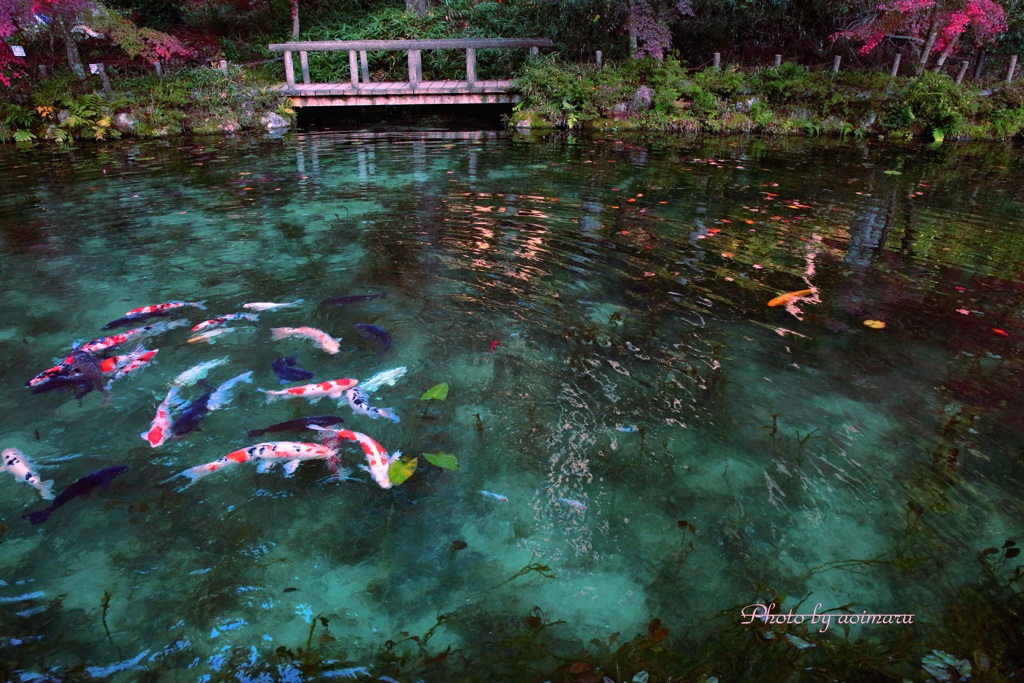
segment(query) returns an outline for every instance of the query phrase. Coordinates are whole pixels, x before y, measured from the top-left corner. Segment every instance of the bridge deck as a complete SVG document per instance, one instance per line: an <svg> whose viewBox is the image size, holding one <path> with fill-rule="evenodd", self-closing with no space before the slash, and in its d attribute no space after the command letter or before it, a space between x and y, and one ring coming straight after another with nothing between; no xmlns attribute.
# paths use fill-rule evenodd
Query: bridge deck
<svg viewBox="0 0 1024 683"><path fill-rule="evenodd" d="M520 100L518 93L514 92L512 80L479 80L472 83L465 81L443 80L439 81L423 81L415 85L409 82L380 82L352 84L348 83L331 83L283 85L278 87L281 94L290 97L294 106L352 106L442 104L516 103Z"/></svg>

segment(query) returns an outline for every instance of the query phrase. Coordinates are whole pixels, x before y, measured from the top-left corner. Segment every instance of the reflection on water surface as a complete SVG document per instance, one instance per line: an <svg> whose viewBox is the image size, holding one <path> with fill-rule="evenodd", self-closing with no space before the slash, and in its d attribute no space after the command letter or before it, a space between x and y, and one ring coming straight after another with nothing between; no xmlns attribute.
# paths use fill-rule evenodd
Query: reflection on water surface
<svg viewBox="0 0 1024 683"><path fill-rule="evenodd" d="M6 149L0 215L5 324L0 334L0 446L22 450L57 493L100 468L123 465L129 470L31 526L21 515L46 506L34 488L0 472L0 593L4 674L11 680L497 680L697 680L783 679L830 680L864 670L879 680L1016 670L1024 661L1020 643L1022 478L1022 216L1019 162L1002 150L871 150L855 144L734 142L520 140L501 133L305 134L276 141L203 139L41 151ZM146 366L77 400L63 390L31 395L25 381L67 357L74 343L103 337L102 325L148 303L206 301L149 321L200 320L243 311L244 302L303 302L225 323L219 336L201 339L185 324L142 339L156 354ZM339 442L337 463L315 458L286 473L241 462L186 485L181 472L264 440L320 442L319 431L288 431L250 438L247 430L328 414L417 466L406 482L385 490L357 466L368 461L357 441ZM394 410L400 422L354 413L344 398L268 400L262 390L284 389L271 366L282 357L324 381L407 367L406 375L369 393L370 405ZM231 378L252 370L198 426L154 448L140 438L182 371L216 360L203 383L180 383L176 416ZM311 327L341 339L337 354L309 337L272 335L282 327ZM422 398L445 382L447 398ZM130 353L135 341L97 356Z"/></svg>

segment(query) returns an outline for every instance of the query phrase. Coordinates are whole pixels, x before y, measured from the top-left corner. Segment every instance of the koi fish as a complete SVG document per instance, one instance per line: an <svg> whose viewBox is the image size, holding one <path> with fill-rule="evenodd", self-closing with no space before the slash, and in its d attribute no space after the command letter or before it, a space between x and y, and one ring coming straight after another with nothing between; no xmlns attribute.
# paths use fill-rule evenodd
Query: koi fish
<svg viewBox="0 0 1024 683"><path fill-rule="evenodd" d="M495 349L499 344L499 340L493 340L491 343L489 351L491 353L493 353Z"/></svg>
<svg viewBox="0 0 1024 683"><path fill-rule="evenodd" d="M26 381L25 386L30 387L34 387L58 375L73 362L73 356L68 356L56 365L41 372L32 378Z"/></svg>
<svg viewBox="0 0 1024 683"><path fill-rule="evenodd" d="M106 388L109 389L113 382L122 378L132 372L148 364L151 359L158 353L159 349L149 350L144 349L140 344L133 353L122 356L122 362L115 366L113 377L107 383ZM101 369L105 362L104 360L101 365Z"/></svg>
<svg viewBox="0 0 1024 683"><path fill-rule="evenodd" d="M248 430L247 434L249 438L256 438L267 433L275 433L285 431L294 431L311 429L313 425L322 426L328 426L343 423L344 419L338 416L328 415L320 415L293 419L271 425L265 428Z"/></svg>
<svg viewBox="0 0 1024 683"><path fill-rule="evenodd" d="M392 487L388 471L390 463L402 455L398 450L390 456L379 443L365 434L345 429L336 429L311 425L309 429L333 433L336 437L357 442L361 447L367 459L369 472L379 486L384 489L388 489Z"/></svg>
<svg viewBox="0 0 1024 683"><path fill-rule="evenodd" d="M332 337L321 330L312 327L302 326L304 327L293 328L289 327L271 328L271 334L273 339L281 339L289 337L305 337L311 339L319 344L323 350L332 355L339 353L340 347L338 343L341 339Z"/></svg>
<svg viewBox="0 0 1024 683"><path fill-rule="evenodd" d="M87 498L95 489L108 486L111 481L128 470L128 466L111 466L89 474L75 481L59 494L49 507L23 515L23 518L35 525L44 522L58 509L75 498Z"/></svg>
<svg viewBox="0 0 1024 683"><path fill-rule="evenodd" d="M238 320L246 320L252 322L258 321L258 314L252 313L233 313L203 321L192 327L191 331L196 332L202 330L221 326L226 324L231 321Z"/></svg>
<svg viewBox="0 0 1024 683"><path fill-rule="evenodd" d="M0 461L0 471L8 471L19 481L27 483L35 488L43 499L51 500L55 497L52 492L53 480L43 481L36 473L35 468L29 459L19 450L15 448L9 448L2 451L2 461Z"/></svg>
<svg viewBox="0 0 1024 683"><path fill-rule="evenodd" d="M303 299L299 299L289 303L259 302L244 303L241 307L248 309L258 311L276 310L285 308L296 307L303 303Z"/></svg>
<svg viewBox="0 0 1024 683"><path fill-rule="evenodd" d="M346 295L330 297L321 300L320 305L332 305L339 306L354 303L364 302L379 298L384 298L388 292L380 292L378 293L363 295Z"/></svg>
<svg viewBox="0 0 1024 683"><path fill-rule="evenodd" d="M768 307L774 307L787 304L793 301L813 294L814 290L812 289L807 289L803 290L795 291L783 294L772 299L767 304Z"/></svg>
<svg viewBox="0 0 1024 683"><path fill-rule="evenodd" d="M383 353L390 349L392 342L391 334L382 328L368 323L357 323L355 325L361 336L373 342L377 348L377 353Z"/></svg>
<svg viewBox="0 0 1024 683"><path fill-rule="evenodd" d="M566 505L573 508L581 510L586 510L586 504L578 500L562 497L558 498L558 502Z"/></svg>
<svg viewBox="0 0 1024 683"><path fill-rule="evenodd" d="M145 440L150 444L152 448L156 448L163 444L171 434L171 430L172 420L170 412L172 404L176 404L178 400L177 397L178 386L172 386L169 391L165 399L158 405L156 413L153 419L149 430L140 434L141 438Z"/></svg>
<svg viewBox="0 0 1024 683"><path fill-rule="evenodd" d="M253 371L248 371L228 380L220 385L212 394L209 400L209 411L216 410L228 404L230 401L228 394L235 385L243 382L252 383L252 379Z"/></svg>
<svg viewBox="0 0 1024 683"><path fill-rule="evenodd" d="M223 364L227 363L231 359L227 356L204 362L190 368L180 374L173 380L172 384L179 387L191 386L200 380L206 377L209 371Z"/></svg>
<svg viewBox="0 0 1024 683"><path fill-rule="evenodd" d="M393 386L407 373L407 368L403 366L380 372L371 377L370 379L360 383L360 388L368 394L372 393L385 384L389 386Z"/></svg>
<svg viewBox="0 0 1024 683"><path fill-rule="evenodd" d="M311 400L315 403L325 396L334 399L339 399L345 392L358 384L358 380L347 378L338 379L279 390L269 390L257 389L268 396L269 402L281 397L292 398L306 398Z"/></svg>
<svg viewBox="0 0 1024 683"><path fill-rule="evenodd" d="M508 502L509 500L506 496L488 491L482 490L479 492L485 497L497 500L504 502Z"/></svg>
<svg viewBox="0 0 1024 683"><path fill-rule="evenodd" d="M270 469L277 462L285 462L285 473L288 477L294 472L302 461L320 459L331 461L336 459L336 450L323 444L296 442L265 442L231 452L212 462L190 468L179 474L194 482L199 479L228 466L247 462L251 460L260 460L268 464L260 464L259 471L264 472Z"/></svg>
<svg viewBox="0 0 1024 683"><path fill-rule="evenodd" d="M399 417L391 408L383 409L371 406L367 403L369 399L366 393L360 387L355 387L345 392L346 397L350 408L357 414L366 416L372 419L384 418L396 422L401 422Z"/></svg>
<svg viewBox="0 0 1024 683"><path fill-rule="evenodd" d="M106 324L100 329L110 329L154 317L160 317L169 315L177 309L183 307L191 306L205 310L205 300L197 302L187 302L175 301L159 304L140 307L129 311L122 317Z"/></svg>
<svg viewBox="0 0 1024 683"><path fill-rule="evenodd" d="M275 359L272 364L272 368L275 374L278 378L280 384L285 384L294 381L302 381L312 379L315 375L315 373L296 367L297 360L295 356L288 356Z"/></svg>
<svg viewBox="0 0 1024 683"><path fill-rule="evenodd" d="M100 338L77 346L76 349L92 353L97 353L120 345L134 337L142 337L164 332L168 330L188 324L187 320L174 320L149 325L129 330L118 334Z"/></svg>
<svg viewBox="0 0 1024 683"><path fill-rule="evenodd" d="M170 430L171 436L179 437L198 429L199 424L210 411L209 404L213 392L212 387L199 397L187 404L178 417L172 421ZM200 380L202 385L209 386L204 380Z"/></svg>
<svg viewBox="0 0 1024 683"><path fill-rule="evenodd" d="M217 343L213 340L217 337L236 331L236 328L213 328L200 333L188 339L186 343L208 342L212 344Z"/></svg>
<svg viewBox="0 0 1024 683"><path fill-rule="evenodd" d="M31 388L31 393L36 394L59 388L70 388L76 390L75 398L80 399L94 389L103 387L103 373L100 361L92 354L77 349L59 365L41 373L27 383Z"/></svg>

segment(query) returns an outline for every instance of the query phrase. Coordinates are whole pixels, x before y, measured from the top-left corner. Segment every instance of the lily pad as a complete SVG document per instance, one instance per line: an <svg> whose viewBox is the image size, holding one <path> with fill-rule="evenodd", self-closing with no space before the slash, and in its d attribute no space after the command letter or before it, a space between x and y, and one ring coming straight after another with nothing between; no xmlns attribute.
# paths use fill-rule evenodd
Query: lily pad
<svg viewBox="0 0 1024 683"><path fill-rule="evenodd" d="M447 382L443 382L434 386L429 389L421 396L420 400L430 400L428 399L444 400L447 398L449 390L449 386Z"/></svg>
<svg viewBox="0 0 1024 683"><path fill-rule="evenodd" d="M453 454L440 452L442 453L424 453L423 456L427 461L436 466L445 469L458 470L459 468L457 457Z"/></svg>
<svg viewBox="0 0 1024 683"><path fill-rule="evenodd" d="M390 463L388 471L388 475L390 480L393 485L400 485L410 477L416 470L418 463L418 459L414 458L407 460L404 458L398 458Z"/></svg>

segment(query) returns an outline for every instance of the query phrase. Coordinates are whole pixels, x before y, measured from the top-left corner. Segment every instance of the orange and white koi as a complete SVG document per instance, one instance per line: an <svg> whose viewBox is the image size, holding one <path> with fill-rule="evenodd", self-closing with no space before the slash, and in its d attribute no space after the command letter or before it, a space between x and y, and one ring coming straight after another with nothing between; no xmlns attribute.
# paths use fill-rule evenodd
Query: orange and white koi
<svg viewBox="0 0 1024 683"><path fill-rule="evenodd" d="M158 406L150 428L147 432L143 432L139 435L150 444L152 448L156 448L163 444L170 437L172 420L170 412L172 405L178 403L177 395L178 387L172 385L166 397Z"/></svg>
<svg viewBox="0 0 1024 683"><path fill-rule="evenodd" d="M264 472L270 469L278 462L284 462L285 476L290 476L303 461L318 459L336 461L336 450L326 445L300 442L264 442L231 452L215 461L190 468L179 474L193 482L225 467L255 460L261 460L258 471Z"/></svg>
<svg viewBox="0 0 1024 683"><path fill-rule="evenodd" d="M245 303L242 307L250 310L261 311L274 310L299 306L303 303L303 299L299 299L295 301L287 303L263 302L257 302Z"/></svg>
<svg viewBox="0 0 1024 683"><path fill-rule="evenodd" d="M306 337L318 343L323 350L332 355L339 353L340 347L338 343L341 339L332 337L324 331L310 327L305 326L296 328L289 327L271 328L272 339L281 339L289 337Z"/></svg>
<svg viewBox="0 0 1024 683"><path fill-rule="evenodd" d="M195 307L206 311L205 300L193 302L174 301L158 304L139 307L126 312L124 317L143 315L162 315L167 313L172 310L183 307Z"/></svg>
<svg viewBox="0 0 1024 683"><path fill-rule="evenodd" d="M358 380L349 378L341 378L333 380L309 384L280 390L271 390L257 389L261 392L267 394L269 402L279 398L306 398L315 403L325 396L334 399L339 399L344 393L358 384Z"/></svg>
<svg viewBox="0 0 1024 683"><path fill-rule="evenodd" d="M357 442L361 447L369 465L368 469L371 475L379 486L384 489L388 489L392 487L388 472L390 463L401 456L401 452L397 451L391 455L377 442L365 434L345 429L337 429L310 424L309 429L333 433L336 437Z"/></svg>
<svg viewBox="0 0 1024 683"><path fill-rule="evenodd" d="M231 321L238 320L245 320L254 322L258 320L258 314L252 313L233 313L200 322L191 328L191 331L196 332L202 330L221 326L226 324Z"/></svg>
<svg viewBox="0 0 1024 683"><path fill-rule="evenodd" d="M173 320L165 322L156 323L142 327L136 328L117 334L93 340L75 347L80 350L95 354L110 348L118 346L135 337L141 338L145 336L156 334L188 324L187 320Z"/></svg>

